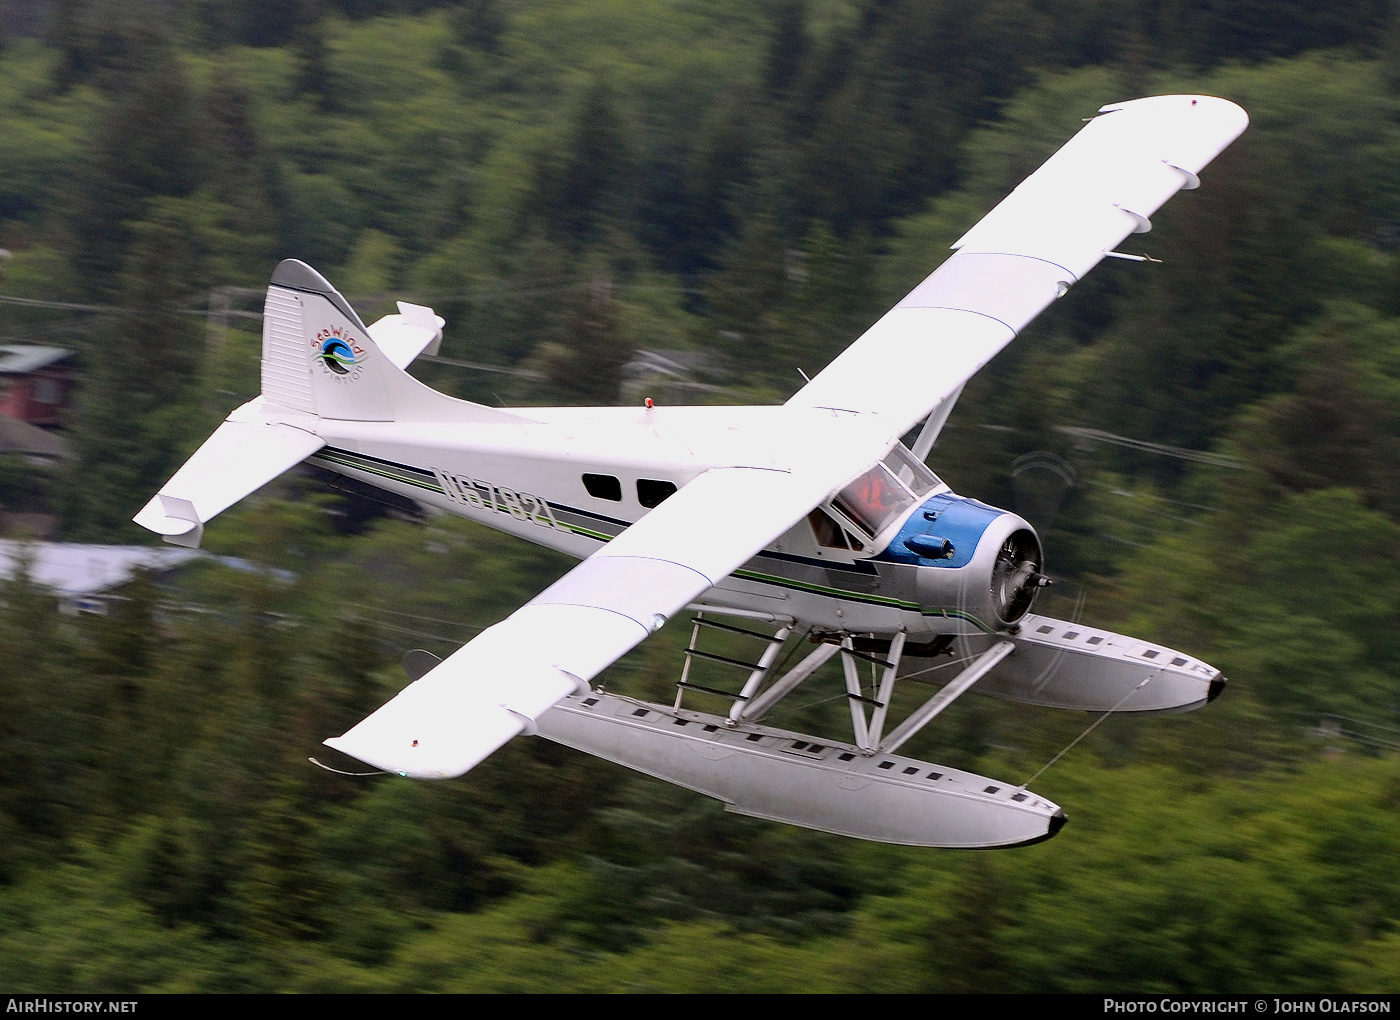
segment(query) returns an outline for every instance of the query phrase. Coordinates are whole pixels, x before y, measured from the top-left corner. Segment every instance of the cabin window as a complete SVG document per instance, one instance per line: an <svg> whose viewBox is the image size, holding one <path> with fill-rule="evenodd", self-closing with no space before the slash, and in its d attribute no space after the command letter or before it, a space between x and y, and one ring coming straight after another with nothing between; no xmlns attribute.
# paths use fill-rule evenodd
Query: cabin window
<svg viewBox="0 0 1400 1020"><path fill-rule="evenodd" d="M840 491L833 501L834 506L872 536L878 535L891 520L914 503L914 497L883 464L878 464Z"/></svg>
<svg viewBox="0 0 1400 1020"><path fill-rule="evenodd" d="M828 515L819 509L814 509L807 517L815 535L818 545L826 548L843 549L848 548L843 529Z"/></svg>
<svg viewBox="0 0 1400 1020"><path fill-rule="evenodd" d="M852 535L825 512L819 508L813 510L808 516L808 520L818 544L825 548L861 552L864 548L863 543Z"/></svg>
<svg viewBox="0 0 1400 1020"><path fill-rule="evenodd" d="M592 497L613 501L621 501L622 497L621 483L617 477L609 475L584 473L581 477L586 490Z"/></svg>
<svg viewBox="0 0 1400 1020"><path fill-rule="evenodd" d="M654 508L677 491L677 487L673 482L661 480L647 479L637 479L637 495L639 503L645 508Z"/></svg>

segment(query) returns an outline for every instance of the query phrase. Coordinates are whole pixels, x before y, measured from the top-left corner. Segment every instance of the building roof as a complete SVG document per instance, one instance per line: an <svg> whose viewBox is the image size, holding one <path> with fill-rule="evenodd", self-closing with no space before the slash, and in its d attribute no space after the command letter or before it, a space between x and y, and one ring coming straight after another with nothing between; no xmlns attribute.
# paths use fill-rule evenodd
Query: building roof
<svg viewBox="0 0 1400 1020"><path fill-rule="evenodd" d="M128 582L140 567L161 572L208 555L198 550L177 548L0 540L0 576L11 576L24 556L30 557L29 573L32 579L69 598L96 594Z"/></svg>
<svg viewBox="0 0 1400 1020"><path fill-rule="evenodd" d="M0 345L0 374L27 374L49 366L72 356L73 352L67 349L47 346L24 344L26 345Z"/></svg>
<svg viewBox="0 0 1400 1020"><path fill-rule="evenodd" d="M67 443L59 436L42 428L7 415L0 414L0 455L8 454L55 459L66 458L71 454Z"/></svg>

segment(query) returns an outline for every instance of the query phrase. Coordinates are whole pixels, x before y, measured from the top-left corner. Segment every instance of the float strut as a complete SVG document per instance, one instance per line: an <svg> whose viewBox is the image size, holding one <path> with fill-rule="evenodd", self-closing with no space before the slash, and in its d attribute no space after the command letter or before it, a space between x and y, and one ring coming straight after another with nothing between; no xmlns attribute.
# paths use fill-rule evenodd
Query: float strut
<svg viewBox="0 0 1400 1020"><path fill-rule="evenodd" d="M975 659L957 676L894 730L879 748L881 753L892 753L911 738L1013 651L1015 646L1012 641L1000 641Z"/></svg>

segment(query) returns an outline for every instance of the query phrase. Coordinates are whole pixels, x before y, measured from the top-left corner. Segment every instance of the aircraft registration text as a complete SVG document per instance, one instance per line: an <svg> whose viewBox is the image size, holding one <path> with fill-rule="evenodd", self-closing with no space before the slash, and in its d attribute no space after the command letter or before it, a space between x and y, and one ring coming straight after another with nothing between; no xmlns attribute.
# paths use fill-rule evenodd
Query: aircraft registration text
<svg viewBox="0 0 1400 1020"><path fill-rule="evenodd" d="M430 467L446 495L455 502L475 509L488 510L507 514L521 520L529 520L541 526L564 532L571 532L569 528L559 523L548 503L540 497L481 479L458 475L435 467Z"/></svg>

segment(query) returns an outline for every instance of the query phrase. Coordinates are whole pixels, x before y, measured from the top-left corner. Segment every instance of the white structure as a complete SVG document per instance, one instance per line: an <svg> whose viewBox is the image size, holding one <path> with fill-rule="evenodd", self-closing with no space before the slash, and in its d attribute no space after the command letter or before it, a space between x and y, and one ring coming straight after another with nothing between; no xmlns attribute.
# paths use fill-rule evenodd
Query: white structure
<svg viewBox="0 0 1400 1020"><path fill-rule="evenodd" d="M62 609L68 612L83 611L105 613L107 596L115 589L130 581L139 569L164 572L208 555L197 550L135 546L0 540L0 576L11 577L23 564L32 580L53 590L60 596Z"/></svg>

